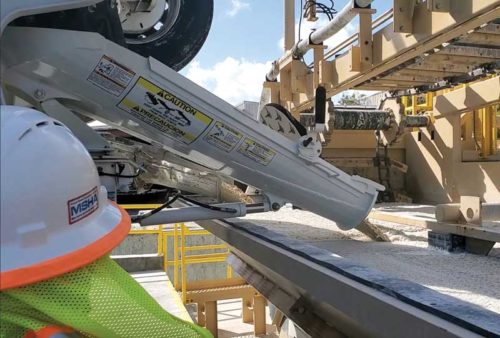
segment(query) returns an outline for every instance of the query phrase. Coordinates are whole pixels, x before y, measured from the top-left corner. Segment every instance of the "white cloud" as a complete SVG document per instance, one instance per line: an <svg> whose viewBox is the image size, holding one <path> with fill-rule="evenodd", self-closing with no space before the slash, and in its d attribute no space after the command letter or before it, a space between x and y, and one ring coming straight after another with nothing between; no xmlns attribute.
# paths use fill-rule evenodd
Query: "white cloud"
<svg viewBox="0 0 500 338"><path fill-rule="evenodd" d="M230 0L231 2L231 6L228 10L227 8L226 12L225 12L227 16L232 17L236 16L237 14L243 10L247 10L250 8L250 4L247 2L240 0Z"/></svg>
<svg viewBox="0 0 500 338"><path fill-rule="evenodd" d="M270 67L270 62L263 63L253 62L243 59L238 60L228 56L226 59L215 64L213 67L205 68L197 61L192 62L187 68L185 74L191 80L225 100L234 105L241 103L245 100L250 101L259 101L265 76Z"/></svg>

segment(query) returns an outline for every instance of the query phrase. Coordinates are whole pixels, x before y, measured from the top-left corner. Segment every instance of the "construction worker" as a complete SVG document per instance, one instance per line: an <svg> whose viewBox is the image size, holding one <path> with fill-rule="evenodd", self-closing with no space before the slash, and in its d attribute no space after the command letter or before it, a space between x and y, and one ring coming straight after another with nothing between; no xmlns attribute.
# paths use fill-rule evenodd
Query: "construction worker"
<svg viewBox="0 0 500 338"><path fill-rule="evenodd" d="M11 106L1 106L1 156L0 321L0 338L29 337L211 337L210 333L204 329L170 315L129 275L107 256L126 237L131 226L130 219L126 212L113 202L107 200L107 191L100 185L98 174L92 159L85 148L66 126L42 113L31 109Z"/></svg>

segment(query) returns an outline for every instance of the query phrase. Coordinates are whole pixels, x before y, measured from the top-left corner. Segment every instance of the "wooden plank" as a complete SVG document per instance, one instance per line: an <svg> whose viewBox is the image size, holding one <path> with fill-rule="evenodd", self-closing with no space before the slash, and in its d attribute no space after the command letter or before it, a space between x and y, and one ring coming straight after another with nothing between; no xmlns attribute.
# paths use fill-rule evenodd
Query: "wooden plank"
<svg viewBox="0 0 500 338"><path fill-rule="evenodd" d="M239 277L238 278L224 279L215 279L211 280L193 281L187 282L187 290L191 291L208 289L224 287L245 285L247 284L245 280Z"/></svg>
<svg viewBox="0 0 500 338"><path fill-rule="evenodd" d="M255 289L249 285L241 286L221 288L201 290L192 291L188 291L186 299L187 303L196 303L212 301L230 299L245 298L249 298L253 297L256 293Z"/></svg>
<svg viewBox="0 0 500 338"><path fill-rule="evenodd" d="M402 81L419 83L430 84L440 81L442 78L430 75L426 75L423 73L419 74L421 75L406 74L401 71L399 71L381 78L381 80L388 81L400 82Z"/></svg>
<svg viewBox="0 0 500 338"><path fill-rule="evenodd" d="M500 24L489 23L483 27L479 28L476 32L480 33L495 34L500 35Z"/></svg>
<svg viewBox="0 0 500 338"><path fill-rule="evenodd" d="M382 79L373 81L372 84L374 83L377 84L390 87L391 86L401 88L413 88L417 86L423 85L427 85L433 83L433 82L420 81L400 80L395 77L392 77L387 79L383 78Z"/></svg>
<svg viewBox="0 0 500 338"><path fill-rule="evenodd" d="M473 33L467 34L467 35L461 38L458 42L460 43L464 43L480 45L488 45L493 47L497 47L500 46L500 34L496 34L480 33L475 32Z"/></svg>
<svg viewBox="0 0 500 338"><path fill-rule="evenodd" d="M369 220L375 220L407 225L422 227L435 231L443 233L451 233L467 237L496 242L500 242L500 230L474 225L473 226L461 224L445 223L438 222L434 220L428 220L420 218L410 218L392 213L376 211L371 211L368 217Z"/></svg>
<svg viewBox="0 0 500 338"><path fill-rule="evenodd" d="M468 46L450 45L441 50L438 54L445 55L462 56L478 58L485 58L497 60L500 60L500 49L488 48L480 48Z"/></svg>
<svg viewBox="0 0 500 338"><path fill-rule="evenodd" d="M464 66L471 70L475 68L479 65L485 63L494 62L498 60L495 58L482 57L464 56L440 53L436 53L429 56L425 58L426 62L438 64L445 63L454 63L460 66Z"/></svg>
<svg viewBox="0 0 500 338"><path fill-rule="evenodd" d="M380 84L373 83L369 84L365 84L361 85L355 87L356 90L361 90L382 91L386 91L401 90L408 89L408 87L406 86L399 86L395 84L389 86Z"/></svg>
<svg viewBox="0 0 500 338"><path fill-rule="evenodd" d="M425 68L419 69L412 69L406 68L397 72L396 74L400 74L404 76L408 76L425 77L431 79L441 79L444 77L458 75L462 74L467 73L467 71L463 72L454 72L439 70L430 70Z"/></svg>
<svg viewBox="0 0 500 338"><path fill-rule="evenodd" d="M446 56L446 59L442 58L434 58L434 55L430 56L424 60L421 60L403 69L406 71L422 71L435 72L445 74L461 74L466 73L471 71L470 60L466 63L453 62L451 57Z"/></svg>

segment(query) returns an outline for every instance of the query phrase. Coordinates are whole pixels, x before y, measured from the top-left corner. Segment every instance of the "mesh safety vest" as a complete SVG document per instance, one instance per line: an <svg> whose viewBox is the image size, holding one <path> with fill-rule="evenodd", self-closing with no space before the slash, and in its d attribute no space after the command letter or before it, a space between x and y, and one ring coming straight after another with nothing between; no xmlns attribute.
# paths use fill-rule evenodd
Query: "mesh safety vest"
<svg viewBox="0 0 500 338"><path fill-rule="evenodd" d="M179 337L186 338L213 337L208 331L191 323L186 322L168 313L126 272L108 257L104 257L80 269L39 283L0 292L0 338L31 337L65 337L69 336L102 337L108 338L117 337Z"/></svg>

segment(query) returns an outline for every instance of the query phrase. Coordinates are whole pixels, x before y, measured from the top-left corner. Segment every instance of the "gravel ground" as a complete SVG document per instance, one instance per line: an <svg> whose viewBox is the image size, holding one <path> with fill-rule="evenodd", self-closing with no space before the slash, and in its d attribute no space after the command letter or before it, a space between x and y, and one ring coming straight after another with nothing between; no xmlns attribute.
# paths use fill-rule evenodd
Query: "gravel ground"
<svg viewBox="0 0 500 338"><path fill-rule="evenodd" d="M376 223L390 239L391 243L372 242L369 238L356 230L342 231L333 222L309 212L290 209L286 207L277 212L248 215L245 219L274 231L296 239L300 239L344 257L387 273L394 276L419 283L440 292L480 306L500 314L500 246L498 242L487 257L464 253L449 253L443 250L427 247L427 229L411 226L382 222Z"/></svg>

